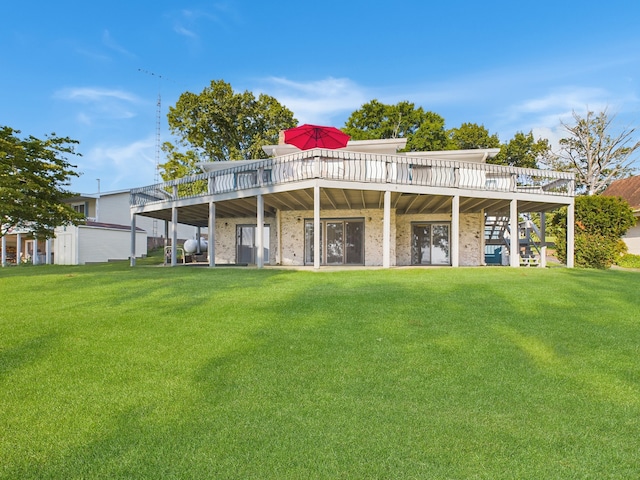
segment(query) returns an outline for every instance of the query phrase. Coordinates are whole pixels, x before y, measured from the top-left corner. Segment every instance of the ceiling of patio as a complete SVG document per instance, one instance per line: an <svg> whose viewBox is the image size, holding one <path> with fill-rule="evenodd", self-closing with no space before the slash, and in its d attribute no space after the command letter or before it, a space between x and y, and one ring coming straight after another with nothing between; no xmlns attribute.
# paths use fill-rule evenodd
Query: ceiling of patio
<svg viewBox="0 0 640 480"><path fill-rule="evenodd" d="M322 188L320 196L321 210L343 210L382 209L384 205L384 192L380 191ZM448 196L392 192L391 197L391 208L396 210L396 215L427 214L445 214L451 212L452 197ZM263 195L265 216L274 216L277 210L288 211L313 211L313 189L309 188ZM478 213L484 210L491 215L509 215L510 203L509 199L487 199L471 197L460 197L460 213ZM257 205L256 197L243 198L216 202L216 218L256 217ZM206 227L208 223L209 203L178 208L178 223ZM553 210L563 205L543 202L526 202L518 201L519 212L535 212ZM171 221L171 208L143 214L146 216L163 220Z"/></svg>

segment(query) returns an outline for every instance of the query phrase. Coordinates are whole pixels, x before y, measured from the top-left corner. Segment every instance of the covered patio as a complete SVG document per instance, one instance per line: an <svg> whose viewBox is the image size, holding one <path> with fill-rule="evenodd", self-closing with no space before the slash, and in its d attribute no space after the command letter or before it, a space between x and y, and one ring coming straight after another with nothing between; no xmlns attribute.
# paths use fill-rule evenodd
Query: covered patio
<svg viewBox="0 0 640 480"><path fill-rule="evenodd" d="M450 267L461 266L461 238L470 237L467 224L476 222L488 216L509 217L509 231L518 232L519 213L540 213L543 221L545 212L568 206L568 223L573 224L574 210L574 182L572 173L499 166L483 162L497 150L483 150L382 154L342 150L313 149L284 154L266 160L209 163L203 166L205 173L131 190L130 199L133 232L137 214L166 221L170 228L169 237L176 246L177 223L208 229L210 267L216 265L216 245L223 226L236 219L252 219L256 227L256 265L261 268L265 263L264 253L265 221L275 229L276 249L273 260L275 264L287 265L292 247L283 238L303 231L320 232L324 218L359 218L380 243L380 259L370 252L363 263L387 268L408 263L397 250L404 225L419 222L445 221L451 225L446 246ZM319 234L305 239L311 243L305 256L317 270L322 266L322 259L328 255ZM573 229L569 229L567 266L573 267ZM510 235L509 252L519 252L518 235ZM520 263L519 255L510 255L510 266L517 267ZM177 264L174 248L170 264ZM135 240L132 236L132 251L135 251ZM474 243L473 249L485 247ZM136 264L133 254L131 264Z"/></svg>

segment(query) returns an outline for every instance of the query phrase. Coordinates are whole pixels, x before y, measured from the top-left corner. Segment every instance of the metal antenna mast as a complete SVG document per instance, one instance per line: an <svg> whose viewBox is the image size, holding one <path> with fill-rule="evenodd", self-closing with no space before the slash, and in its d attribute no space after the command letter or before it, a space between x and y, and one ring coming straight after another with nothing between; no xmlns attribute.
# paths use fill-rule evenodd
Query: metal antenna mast
<svg viewBox="0 0 640 480"><path fill-rule="evenodd" d="M156 136L155 153L154 184L160 183L159 171L161 144L161 116L162 112L161 105L161 81L164 76L142 69L137 70L141 72L158 78L158 90L156 114ZM153 222L153 237L158 238L158 221L154 217Z"/></svg>

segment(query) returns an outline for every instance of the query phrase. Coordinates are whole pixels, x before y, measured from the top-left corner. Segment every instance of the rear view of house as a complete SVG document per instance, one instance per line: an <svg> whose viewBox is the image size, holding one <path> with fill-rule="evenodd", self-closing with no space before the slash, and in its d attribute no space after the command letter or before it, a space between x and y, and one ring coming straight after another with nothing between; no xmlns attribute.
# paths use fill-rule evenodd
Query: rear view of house
<svg viewBox="0 0 640 480"><path fill-rule="evenodd" d="M428 152L398 152L406 145L406 139L352 141L344 148L332 150L316 148L302 151L290 145L276 145L264 147L269 159L201 164L202 174L131 190L130 203L134 227L138 217L149 217L168 222L175 242L177 225L182 224L209 229L209 265L238 264L307 266L355 265L388 267L410 265L472 266L485 264L486 224L498 218L507 220L502 244L506 263L519 267L524 253L521 236L510 232L520 232L520 213L541 213L544 236L544 213L565 206L569 207L569 221L573 223L574 177L568 173L492 165L485 162L497 153L498 149ZM573 239L570 231L568 265L573 266Z"/></svg>

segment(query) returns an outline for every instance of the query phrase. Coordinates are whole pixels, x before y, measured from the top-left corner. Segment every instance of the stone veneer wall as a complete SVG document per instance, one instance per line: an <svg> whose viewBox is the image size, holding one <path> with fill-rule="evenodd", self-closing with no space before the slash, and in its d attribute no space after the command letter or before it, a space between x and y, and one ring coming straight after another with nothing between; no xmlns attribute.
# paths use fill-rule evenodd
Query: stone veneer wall
<svg viewBox="0 0 640 480"><path fill-rule="evenodd" d="M365 250L365 266L381 266L383 258L382 240L383 222L383 211L378 209L356 209L352 210L321 210L321 219L339 219L364 218ZM313 211L281 211L281 234L282 250L281 265L304 265L304 229L305 219L313 220ZM391 213L391 239L395 237L395 212ZM395 247L392 241L391 250L391 265L395 265Z"/></svg>
<svg viewBox="0 0 640 480"><path fill-rule="evenodd" d="M483 214L479 213L477 214L460 214L460 221L459 252L459 266L475 266L483 264L484 249L483 246ZM412 240L411 223L416 222L451 222L451 214L442 214L436 215L422 214L420 215L402 215L396 217L396 230L397 234L396 241L396 249L398 253L396 259L396 264L404 266L411 265L411 246Z"/></svg>
<svg viewBox="0 0 640 480"><path fill-rule="evenodd" d="M277 217L265 217L265 223L270 226L270 252L269 265L299 266L304 265L304 228L305 220L313 218L313 211L281 211ZM354 210L321 210L321 219L337 219L364 218L365 230L365 266L381 266L383 262L383 209L356 209ZM390 265L411 265L411 222L451 222L451 214L437 215L406 215L396 216L395 210L391 209L391 244ZM460 214L460 244L459 249L461 266L475 266L484 264L483 231L483 214ZM255 217L219 219L216 222L216 264L234 264L236 260L236 225L256 225Z"/></svg>
<svg viewBox="0 0 640 480"><path fill-rule="evenodd" d="M234 218L216 219L216 229L215 262L218 264L236 264L236 230L238 225L256 225L256 217L247 217L245 218ZM269 225L270 230L269 251L269 258L268 263L272 265L276 264L277 246L277 236L276 219L273 217L265 217L264 221L265 225ZM267 258L264 262L267 263Z"/></svg>

